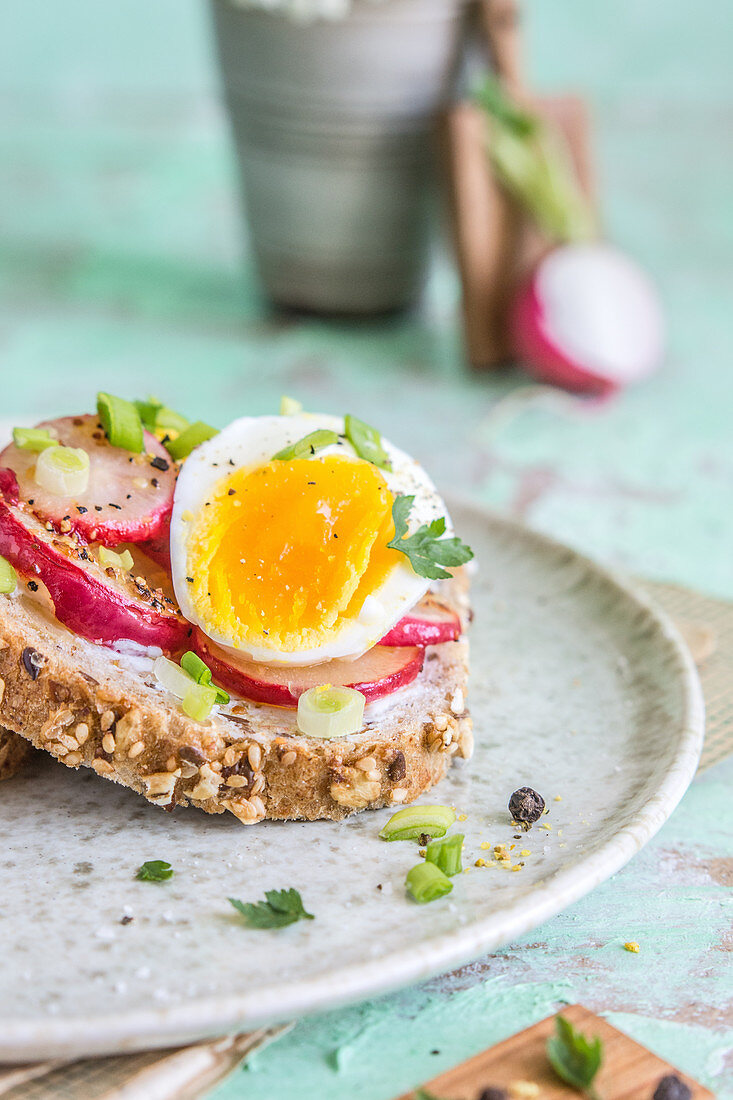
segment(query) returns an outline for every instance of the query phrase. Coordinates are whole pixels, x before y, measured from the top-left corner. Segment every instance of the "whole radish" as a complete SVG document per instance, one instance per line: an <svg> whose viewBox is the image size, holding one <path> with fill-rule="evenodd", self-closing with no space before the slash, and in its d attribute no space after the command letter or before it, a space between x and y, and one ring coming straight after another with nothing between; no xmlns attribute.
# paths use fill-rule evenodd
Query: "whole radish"
<svg viewBox="0 0 733 1100"><path fill-rule="evenodd" d="M507 319L513 352L531 374L539 379L581 393L604 395L647 376L661 364L664 347L664 323L659 297L649 277L630 257L598 238L589 206L580 190L559 137L549 130L541 118L510 99L495 80L489 80L477 97L488 118L488 156L499 181L537 226L548 246L532 270L527 273L513 293Z"/></svg>
<svg viewBox="0 0 733 1100"><path fill-rule="evenodd" d="M659 366L663 352L663 319L656 292L646 274L620 251L603 242L560 244L544 256L515 294L509 319L513 348L535 377L577 392L604 395L646 376Z"/></svg>

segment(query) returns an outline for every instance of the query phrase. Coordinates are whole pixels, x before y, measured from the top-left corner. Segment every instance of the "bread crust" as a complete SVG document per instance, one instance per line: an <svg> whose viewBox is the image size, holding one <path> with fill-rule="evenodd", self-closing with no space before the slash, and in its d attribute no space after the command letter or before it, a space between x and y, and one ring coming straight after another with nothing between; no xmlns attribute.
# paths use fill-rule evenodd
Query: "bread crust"
<svg viewBox="0 0 733 1100"><path fill-rule="evenodd" d="M163 691L151 673L152 659L126 655L82 640L58 623L21 583L16 595L0 599L0 723L72 768L91 767L104 778L125 785L166 810L191 804L209 813L231 812L245 825L264 819L340 819L357 810L409 803L442 779L454 757L469 758L473 745L470 716L465 706L469 643L466 638L427 648L424 668L414 684L367 708L363 731L349 738L320 741L297 734L294 711L237 700L201 724L184 715L177 700ZM436 586L441 597L458 611L465 623L469 616L467 572L458 570L455 577Z"/></svg>
<svg viewBox="0 0 733 1100"><path fill-rule="evenodd" d="M0 728L0 781L10 778L18 772L33 750L28 741L9 730Z"/></svg>

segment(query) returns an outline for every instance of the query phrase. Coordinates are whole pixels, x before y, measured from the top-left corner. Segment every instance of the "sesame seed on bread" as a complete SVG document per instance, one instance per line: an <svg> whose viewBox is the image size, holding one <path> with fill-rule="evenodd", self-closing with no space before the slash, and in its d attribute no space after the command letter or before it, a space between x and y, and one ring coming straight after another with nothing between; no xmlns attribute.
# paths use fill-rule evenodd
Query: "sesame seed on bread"
<svg viewBox="0 0 733 1100"><path fill-rule="evenodd" d="M264 819L340 819L357 810L408 803L442 779L454 757L470 757L472 750L471 720L465 705L468 668L468 643L466 637L427 648L423 670L412 684L366 707L363 730L353 736L323 741L298 734L294 710L257 704L235 696L202 724L183 714L179 701L160 686L152 672L153 656L121 644L116 650L88 642L63 627L21 582L14 596L0 598L0 724L72 768L91 767L101 776L129 787L167 810L190 804L209 813L231 812L246 825ZM467 573L460 568L452 579L435 586L441 598L459 613L465 625L469 614Z"/></svg>

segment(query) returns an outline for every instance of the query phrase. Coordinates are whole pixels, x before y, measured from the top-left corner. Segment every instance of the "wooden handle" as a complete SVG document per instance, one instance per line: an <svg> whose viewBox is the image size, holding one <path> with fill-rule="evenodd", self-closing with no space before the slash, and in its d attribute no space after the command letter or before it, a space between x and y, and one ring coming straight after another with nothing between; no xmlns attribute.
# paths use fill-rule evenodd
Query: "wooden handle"
<svg viewBox="0 0 733 1100"><path fill-rule="evenodd" d="M521 45L520 20L520 12L518 0L477 0L478 23L480 32L485 41L493 69L508 91L514 95L523 98L525 91Z"/></svg>

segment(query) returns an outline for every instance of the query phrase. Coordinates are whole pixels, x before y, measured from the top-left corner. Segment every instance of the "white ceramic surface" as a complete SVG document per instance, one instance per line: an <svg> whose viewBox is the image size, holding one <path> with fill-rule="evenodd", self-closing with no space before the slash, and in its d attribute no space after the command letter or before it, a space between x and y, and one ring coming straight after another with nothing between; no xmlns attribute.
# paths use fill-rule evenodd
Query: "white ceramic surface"
<svg viewBox="0 0 733 1100"><path fill-rule="evenodd" d="M240 168L254 254L268 295L281 305L329 312L370 313L404 307L415 299L423 277L427 242L427 219L435 154L433 132L435 113L447 102L459 55L465 0L393 0L381 4L356 0L341 20L296 23L280 14L235 7L229 0L212 0L212 11L226 99Z"/></svg>
<svg viewBox="0 0 733 1100"><path fill-rule="evenodd" d="M532 850L520 872L474 868L457 878L451 897L418 907L403 893L404 874L418 858L413 843L383 843L376 835L391 811L360 814L344 823L241 824L188 809L170 815L89 772L73 773L48 759L38 773L19 776L0 788L0 1061L134 1050L289 1018L423 978L515 939L575 900L620 868L660 828L694 775L704 730L700 688L689 657L669 624L611 576L565 547L469 506L452 506L456 527L478 554L470 704L475 720L477 754L423 801L451 802L466 814L467 863L482 855L481 840L514 842L505 803L512 790L523 783L537 787L549 802L551 831L534 827L516 846ZM297 887L315 918L276 933L246 929L225 898L258 899L267 888ZM133 878L138 865L149 858L170 860L177 874L168 884L142 883Z"/></svg>

